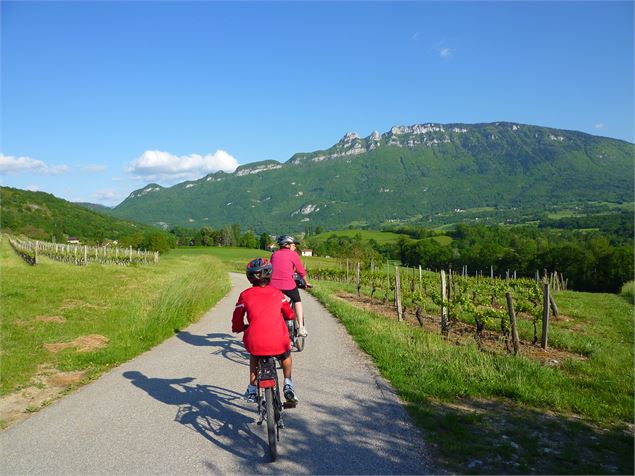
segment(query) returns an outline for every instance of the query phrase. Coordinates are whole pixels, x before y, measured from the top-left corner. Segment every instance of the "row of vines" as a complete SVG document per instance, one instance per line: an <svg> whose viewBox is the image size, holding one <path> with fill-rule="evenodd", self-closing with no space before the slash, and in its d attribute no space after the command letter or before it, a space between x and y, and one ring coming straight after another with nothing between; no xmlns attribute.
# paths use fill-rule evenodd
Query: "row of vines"
<svg viewBox="0 0 635 476"><path fill-rule="evenodd" d="M102 264L112 264L121 265L159 263L159 253L129 248L107 247L95 247L83 245L62 244L31 240L14 237L9 237L9 243L19 256L32 265L37 264L39 256L44 256L59 261L76 265L85 265L91 262Z"/></svg>
<svg viewBox="0 0 635 476"><path fill-rule="evenodd" d="M546 348L547 327L550 308L557 316L557 308L549 291L548 277L539 281L525 278L517 279L499 279L480 276L469 277L462 273L435 273L421 270L396 267L381 271L361 268L358 264L353 273L333 268L319 268L311 270L311 280L324 280L356 284L358 297L361 289L373 300L385 305L390 304L394 306L400 321L408 313L416 319L423 328L425 315L441 315L439 331L446 336L457 322L474 322L476 343L481 346L484 329L498 329L508 351L518 352L518 342L515 319L516 313L529 316L533 324L533 345L539 342L539 329L542 330L541 341L542 347Z"/></svg>

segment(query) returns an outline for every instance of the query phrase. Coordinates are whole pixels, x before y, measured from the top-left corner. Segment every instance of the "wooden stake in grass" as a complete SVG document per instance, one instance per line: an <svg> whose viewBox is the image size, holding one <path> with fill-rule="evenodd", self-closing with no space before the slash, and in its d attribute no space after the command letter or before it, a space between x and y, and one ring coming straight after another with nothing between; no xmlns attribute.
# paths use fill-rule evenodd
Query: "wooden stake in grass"
<svg viewBox="0 0 635 476"><path fill-rule="evenodd" d="M360 296L360 263L358 262L356 266L356 281L357 295L358 299Z"/></svg>
<svg viewBox="0 0 635 476"><path fill-rule="evenodd" d="M559 314L557 306L553 297L552 293L549 293L549 297L551 309L555 319L559 318Z"/></svg>
<svg viewBox="0 0 635 476"><path fill-rule="evenodd" d="M510 319L510 323L512 336L512 340L514 352L514 356L518 354L520 349L519 344L519 340L516 323L516 318L511 295L508 291L506 297L507 305Z"/></svg>
<svg viewBox="0 0 635 476"><path fill-rule="evenodd" d="M397 308L398 318L399 322L403 320L403 312L401 300L401 288L400 284L399 269L397 265L395 268L395 303Z"/></svg>
<svg viewBox="0 0 635 476"><path fill-rule="evenodd" d="M542 332L541 347L546 350L548 343L548 330L549 316L550 304L549 297L550 293L549 289L549 285L546 281L543 285L543 297L544 295L543 304L543 315Z"/></svg>
<svg viewBox="0 0 635 476"><path fill-rule="evenodd" d="M444 270L441 270L441 297L442 301L441 306L441 331L442 335L447 336L448 326L448 312L446 306L447 298L446 275Z"/></svg>

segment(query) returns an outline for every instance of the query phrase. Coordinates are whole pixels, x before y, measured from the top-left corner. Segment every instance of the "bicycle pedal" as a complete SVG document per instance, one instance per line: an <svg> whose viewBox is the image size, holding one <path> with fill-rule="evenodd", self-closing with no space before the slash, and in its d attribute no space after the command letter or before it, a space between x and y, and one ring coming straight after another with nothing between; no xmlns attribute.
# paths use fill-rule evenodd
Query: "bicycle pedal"
<svg viewBox="0 0 635 476"><path fill-rule="evenodd" d="M292 401L285 401L283 404L283 408L287 409L288 408L294 408L296 407L298 402Z"/></svg>

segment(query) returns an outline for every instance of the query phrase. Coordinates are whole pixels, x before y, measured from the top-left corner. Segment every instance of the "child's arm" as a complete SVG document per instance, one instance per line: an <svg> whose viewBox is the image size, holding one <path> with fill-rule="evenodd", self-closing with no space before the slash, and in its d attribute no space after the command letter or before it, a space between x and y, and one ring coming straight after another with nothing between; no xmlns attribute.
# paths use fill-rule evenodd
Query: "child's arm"
<svg viewBox="0 0 635 476"><path fill-rule="evenodd" d="M281 307L281 311L283 316L285 320L291 320L295 319L295 316L293 311L286 298L282 300Z"/></svg>
<svg viewBox="0 0 635 476"><path fill-rule="evenodd" d="M238 300L235 308L233 313L232 322L232 332L237 333L245 331L244 316L246 312L244 303L241 295Z"/></svg>

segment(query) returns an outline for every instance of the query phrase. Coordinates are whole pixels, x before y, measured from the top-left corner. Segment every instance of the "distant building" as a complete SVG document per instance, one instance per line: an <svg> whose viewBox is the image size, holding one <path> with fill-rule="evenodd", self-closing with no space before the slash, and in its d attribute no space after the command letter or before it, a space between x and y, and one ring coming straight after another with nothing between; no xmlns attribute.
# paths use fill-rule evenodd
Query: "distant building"
<svg viewBox="0 0 635 476"><path fill-rule="evenodd" d="M71 236L67 239L67 243L70 244L80 244L80 240L77 237Z"/></svg>
<svg viewBox="0 0 635 476"><path fill-rule="evenodd" d="M303 251L302 249L301 255L304 256L312 257L313 256L313 252L312 249L304 249Z"/></svg>

